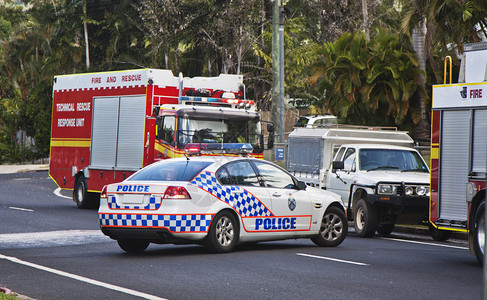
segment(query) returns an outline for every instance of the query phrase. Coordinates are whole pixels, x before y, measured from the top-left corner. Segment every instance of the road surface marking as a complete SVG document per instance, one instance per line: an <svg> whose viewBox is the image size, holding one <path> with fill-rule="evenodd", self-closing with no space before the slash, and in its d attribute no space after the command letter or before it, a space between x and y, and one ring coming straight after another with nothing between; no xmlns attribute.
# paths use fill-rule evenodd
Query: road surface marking
<svg viewBox="0 0 487 300"><path fill-rule="evenodd" d="M297 253L297 255L314 258L333 261L338 262L351 264L363 266L368 266L369 264L362 263L358 262L344 260L332 258L320 256L313 255L300 253Z"/></svg>
<svg viewBox="0 0 487 300"><path fill-rule="evenodd" d="M409 243L420 244L425 245L442 247L449 248L460 249L464 250L468 250L468 247L455 246L451 245L437 244L436 243L424 242L408 240L399 239L393 238L379 237L380 239L387 240L397 241Z"/></svg>
<svg viewBox="0 0 487 300"><path fill-rule="evenodd" d="M60 193L61 189L62 188L57 188L54 192L55 195L59 197L70 199L72 199L72 197L67 196L63 195Z"/></svg>
<svg viewBox="0 0 487 300"><path fill-rule="evenodd" d="M32 212L35 210L30 209L15 207L9 207L9 209L17 210L22 211Z"/></svg>
<svg viewBox="0 0 487 300"><path fill-rule="evenodd" d="M66 277L87 283L116 291L135 296L147 299L160 300L166 300L163 298L137 291L114 285L106 283L85 277L73 274L55 269L36 264L21 260L15 257L6 256L0 254L0 259L10 260L11 262L27 266L44 271Z"/></svg>
<svg viewBox="0 0 487 300"><path fill-rule="evenodd" d="M110 240L99 230L64 230L62 231L32 232L22 233L12 233L0 234L0 249L13 248L49 247L53 246L76 245L105 242Z"/></svg>

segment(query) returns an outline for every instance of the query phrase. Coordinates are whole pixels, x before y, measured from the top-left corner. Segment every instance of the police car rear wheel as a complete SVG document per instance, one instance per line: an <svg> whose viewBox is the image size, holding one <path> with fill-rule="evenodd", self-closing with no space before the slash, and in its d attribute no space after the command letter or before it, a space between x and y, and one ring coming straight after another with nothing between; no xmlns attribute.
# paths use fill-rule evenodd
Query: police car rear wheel
<svg viewBox="0 0 487 300"><path fill-rule="evenodd" d="M329 207L323 216L320 229L320 233L316 236L310 239L317 245L324 247L333 247L337 246L342 243L346 236L348 229L348 222L345 213L340 209L336 207Z"/></svg>
<svg viewBox="0 0 487 300"><path fill-rule="evenodd" d="M239 229L237 223L233 214L227 211L222 211L215 216L210 227L208 235L206 239L206 246L210 252L215 252L220 253L229 252L233 250L236 245L238 241L239 235Z"/></svg>
<svg viewBox="0 0 487 300"><path fill-rule="evenodd" d="M134 253L142 252L148 247L150 243L146 241L132 240L117 240L118 243L121 249L127 252Z"/></svg>

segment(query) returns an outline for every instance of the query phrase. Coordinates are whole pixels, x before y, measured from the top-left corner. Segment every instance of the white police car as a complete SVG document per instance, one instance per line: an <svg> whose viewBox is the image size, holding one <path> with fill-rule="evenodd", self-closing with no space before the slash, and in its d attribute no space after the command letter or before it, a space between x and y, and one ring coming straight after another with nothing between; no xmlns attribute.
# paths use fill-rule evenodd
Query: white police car
<svg viewBox="0 0 487 300"><path fill-rule="evenodd" d="M229 252L240 242L252 242L296 238L310 238L318 246L338 246L347 235L348 225L343 205L339 195L327 191L308 187L281 168L267 161L244 157L205 156L169 159L158 162L144 168L122 182L105 186L102 192L99 211L99 220L101 229L104 234L116 240L122 249L129 252L139 252L145 250L150 243L196 243L203 244L212 252Z"/></svg>

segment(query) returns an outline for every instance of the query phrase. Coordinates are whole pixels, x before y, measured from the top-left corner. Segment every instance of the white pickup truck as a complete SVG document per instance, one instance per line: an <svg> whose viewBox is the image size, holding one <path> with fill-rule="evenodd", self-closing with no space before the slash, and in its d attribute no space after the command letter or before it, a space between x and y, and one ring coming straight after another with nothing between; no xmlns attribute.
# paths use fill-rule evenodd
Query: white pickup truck
<svg viewBox="0 0 487 300"><path fill-rule="evenodd" d="M354 126L334 125L322 128L295 128L288 138L288 146L286 158L286 167L295 177L309 185L332 191L340 195L347 209L348 220L354 220L356 231L360 237L371 237L376 232L383 235L391 233L396 222L411 224L424 224L428 216L430 174L428 168L420 154L413 147L413 139L404 131L398 131L393 128ZM431 236L437 240L446 240L449 236L448 232L430 226Z"/></svg>
<svg viewBox="0 0 487 300"><path fill-rule="evenodd" d="M419 153L413 148L381 144L350 144L341 146L336 154L326 177L326 189L340 195L346 207L349 219L353 218L356 232L361 237L371 237L377 229L378 234L386 235L391 233L398 218L403 217L407 218L409 222L418 223L427 218L430 192L429 185L430 176L428 167Z"/></svg>

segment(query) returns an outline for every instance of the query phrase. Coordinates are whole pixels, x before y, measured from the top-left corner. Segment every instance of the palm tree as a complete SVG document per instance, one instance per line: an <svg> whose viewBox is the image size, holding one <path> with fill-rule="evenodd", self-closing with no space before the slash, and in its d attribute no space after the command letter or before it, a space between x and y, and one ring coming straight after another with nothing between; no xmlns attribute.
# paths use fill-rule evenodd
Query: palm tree
<svg viewBox="0 0 487 300"><path fill-rule="evenodd" d="M325 44L322 50L322 58L316 65L312 81L317 83L326 94L326 105L343 120L350 124L367 125L404 125L408 116L414 114L414 110L409 104L412 94L417 91L424 94L415 77L422 72L418 68L418 63L411 50L404 48L397 34L389 33L386 29L376 31L368 44L363 33L344 34L333 43Z"/></svg>

